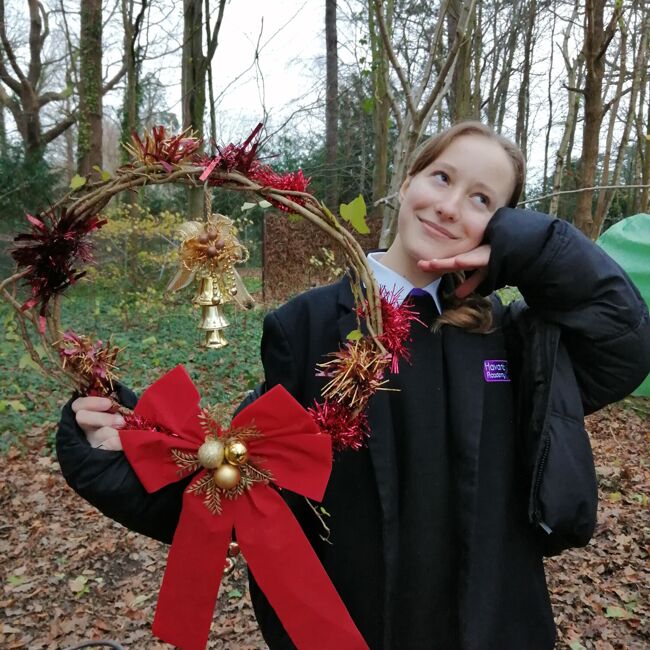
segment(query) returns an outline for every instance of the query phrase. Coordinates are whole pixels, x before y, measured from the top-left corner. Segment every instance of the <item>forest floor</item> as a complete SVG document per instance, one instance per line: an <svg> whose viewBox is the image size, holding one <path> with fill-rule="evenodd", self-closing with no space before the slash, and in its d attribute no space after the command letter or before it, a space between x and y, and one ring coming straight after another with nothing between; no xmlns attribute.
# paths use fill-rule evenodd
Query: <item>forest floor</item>
<svg viewBox="0 0 650 650"><path fill-rule="evenodd" d="M0 462L0 563L3 572L0 593L0 646L4 649L59 650L88 639L111 638L130 650L163 650L171 647L152 638L150 628L166 556L166 546L129 532L103 517L79 498L65 484L55 459L47 452L48 430L33 427L23 439L23 448L10 447ZM609 650L650 648L650 604L647 597L650 580L650 453L650 401L629 399L588 418L587 423L593 444L601 487L598 531L588 548L566 552L546 563L559 637L558 648ZM256 624L247 593L244 565L240 562L222 584L209 649L249 650L265 648Z"/></svg>

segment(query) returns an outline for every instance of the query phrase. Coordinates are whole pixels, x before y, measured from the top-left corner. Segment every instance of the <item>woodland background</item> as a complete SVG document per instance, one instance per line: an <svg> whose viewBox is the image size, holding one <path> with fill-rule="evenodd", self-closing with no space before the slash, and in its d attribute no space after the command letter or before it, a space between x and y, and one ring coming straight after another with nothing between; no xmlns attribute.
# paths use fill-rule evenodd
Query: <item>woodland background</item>
<svg viewBox="0 0 650 650"><path fill-rule="evenodd" d="M625 216L650 211L650 5L642 0L536 1L307 0L296 8L319 6L320 17L303 36L322 43L322 54L294 63L311 82L301 89L286 86L286 106L269 111L264 84L275 64L265 48L283 33L268 34L258 16L250 19L253 49L238 58L221 46L239 2L222 0L0 0L0 275L12 272L8 249L15 234L25 228L24 215L44 209L82 178L110 174L128 159L123 146L133 132L163 125L176 132L190 127L205 137L205 149L245 139L258 121L265 122L262 156L280 172L302 168L312 180L311 191L333 209L361 194L368 204L371 235L360 239L366 248L389 244L394 234L396 195L414 148L429 134L460 119L479 118L515 140L526 154L529 170L523 205L567 219L593 238ZM22 347L12 312L0 305L3 328L0 340L0 565L3 569L0 609L0 646L10 648L61 648L87 637L113 636L131 648L159 648L147 632L166 551L161 545L127 533L84 506L65 486L52 457L52 436L63 397L38 372ZM106 211L110 222L95 237L97 264L64 302L64 318L82 332L112 339L122 347L122 377L140 391L178 361L185 363L206 399L230 410L261 377L258 350L263 315L276 301L341 274L340 260L327 242L298 220L246 202L241 195L214 190L214 206L234 219L252 257L241 275L261 306L250 312L228 311L231 345L222 351L199 351L194 334L197 318L186 296L165 297L163 291L175 268L175 227L184 220L203 217L203 193L166 185L120 196ZM590 547L548 563L561 648L645 648L650 642L647 589L650 542L648 443L650 411L647 401L629 400L589 419L602 496L599 531ZM241 568L224 589L213 644L215 648L261 647L246 596ZM259 88L259 103L236 114L220 110L245 75L253 76Z"/></svg>

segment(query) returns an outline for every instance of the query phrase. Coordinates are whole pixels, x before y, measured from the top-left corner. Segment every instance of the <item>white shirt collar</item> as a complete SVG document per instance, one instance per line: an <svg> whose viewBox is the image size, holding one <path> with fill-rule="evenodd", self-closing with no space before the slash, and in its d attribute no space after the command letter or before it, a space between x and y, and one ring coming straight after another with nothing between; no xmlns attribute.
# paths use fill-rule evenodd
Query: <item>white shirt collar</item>
<svg viewBox="0 0 650 650"><path fill-rule="evenodd" d="M379 286L384 288L389 291L401 292L399 294L400 305L404 301L410 292L415 286L402 276L396 272L384 265L379 261L385 252L374 252L367 255L369 265ZM433 298L439 313L442 313L442 307L439 299L438 290L441 278L438 278L422 289L430 294Z"/></svg>

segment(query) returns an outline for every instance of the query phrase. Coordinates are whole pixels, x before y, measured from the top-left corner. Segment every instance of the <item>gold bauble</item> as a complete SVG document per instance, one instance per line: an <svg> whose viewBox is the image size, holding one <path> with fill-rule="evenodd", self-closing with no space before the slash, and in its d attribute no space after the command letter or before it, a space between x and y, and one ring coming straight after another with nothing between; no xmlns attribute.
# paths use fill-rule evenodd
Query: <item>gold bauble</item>
<svg viewBox="0 0 650 650"><path fill-rule="evenodd" d="M223 464L214 471L213 474L214 480L218 487L227 490L231 489L237 486L241 478L240 470L236 466L228 464Z"/></svg>
<svg viewBox="0 0 650 650"><path fill-rule="evenodd" d="M207 440L198 448L198 460L202 467L209 469L215 469L222 465L224 457L224 446L222 442L215 439Z"/></svg>
<svg viewBox="0 0 650 650"><path fill-rule="evenodd" d="M249 456L248 450L245 444L237 439L227 444L225 451L225 456L227 461L235 465L241 465L245 464Z"/></svg>

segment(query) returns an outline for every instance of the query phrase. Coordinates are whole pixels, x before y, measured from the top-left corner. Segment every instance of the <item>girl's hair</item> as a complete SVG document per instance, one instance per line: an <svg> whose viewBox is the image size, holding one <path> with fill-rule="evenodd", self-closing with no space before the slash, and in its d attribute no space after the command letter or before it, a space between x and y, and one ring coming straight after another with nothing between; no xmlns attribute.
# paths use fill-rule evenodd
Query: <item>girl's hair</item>
<svg viewBox="0 0 650 650"><path fill-rule="evenodd" d="M522 153L518 146L489 127L477 121L466 121L458 123L430 138L419 148L408 172L409 176L413 176L424 169L440 156L456 138L467 135L477 135L485 137L498 143L510 159L515 176L515 183L507 207L515 207L523 189L525 178L525 161ZM436 321L433 329L438 329L446 324L452 325L466 329L472 332L483 333L490 331L492 324L492 311L490 299L474 293L462 300L455 297L454 292L457 286L464 280L465 275L462 271L451 274L450 290L441 295L444 312Z"/></svg>

